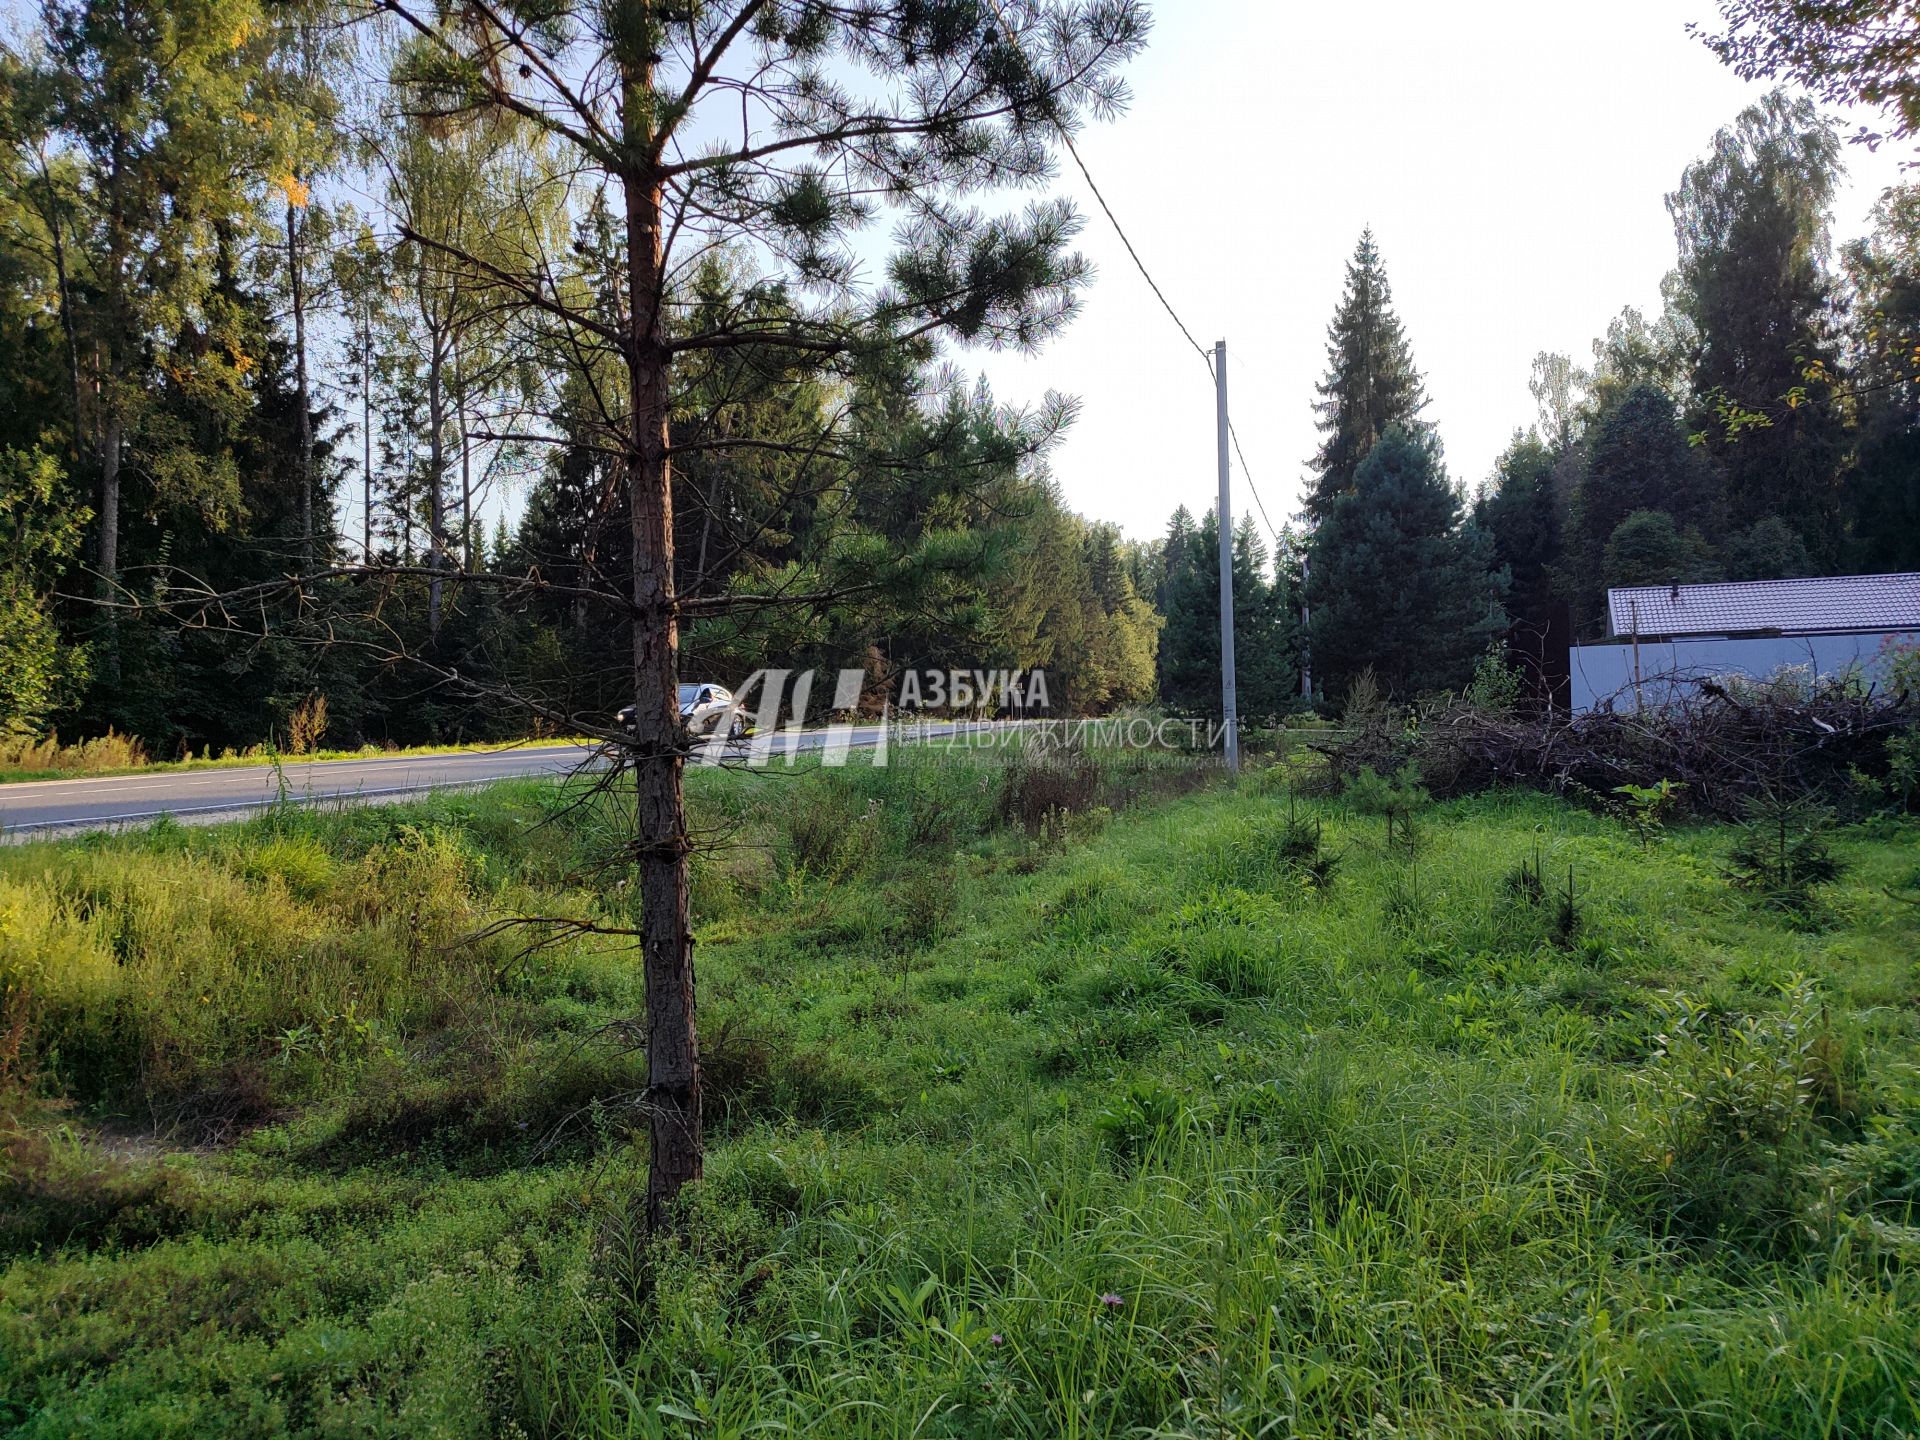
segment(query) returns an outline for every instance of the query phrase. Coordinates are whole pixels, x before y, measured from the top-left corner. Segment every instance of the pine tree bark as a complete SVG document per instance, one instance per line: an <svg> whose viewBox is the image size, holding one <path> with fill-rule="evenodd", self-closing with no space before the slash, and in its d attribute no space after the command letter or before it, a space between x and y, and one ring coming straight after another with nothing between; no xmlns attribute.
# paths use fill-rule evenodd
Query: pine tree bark
<svg viewBox="0 0 1920 1440"><path fill-rule="evenodd" d="M73 310L72 291L66 254L65 235L50 169L42 154L39 158L42 178L47 194L46 222L48 226L57 285L60 319L66 349L72 400L71 458L77 468L85 454L83 386L78 338Z"/></svg>
<svg viewBox="0 0 1920 1440"><path fill-rule="evenodd" d="M120 476L123 442L123 424L116 407L109 402L102 430L100 527L97 566L106 592L110 595L117 581L121 484Z"/></svg>
<svg viewBox="0 0 1920 1440"><path fill-rule="evenodd" d="M299 488L298 508L303 566L311 568L314 557L314 518L312 472L313 432L309 399L303 261L300 243L299 209L289 200L286 213L288 263L291 305L293 314L298 448L296 471Z"/></svg>
<svg viewBox="0 0 1920 1440"><path fill-rule="evenodd" d="M626 214L629 274L628 368L631 431L627 457L633 561L636 843L641 883L641 923L645 983L650 1153L644 1220L650 1233L671 1227L678 1192L703 1172L703 1117L695 1017L695 981L688 913L688 851L676 669L677 628L670 464L667 449L669 355L663 343L661 312L664 286L661 180L654 165L643 100L652 93L652 58L635 54L625 61Z"/></svg>
<svg viewBox="0 0 1920 1440"><path fill-rule="evenodd" d="M371 428L372 424L371 373L373 362L372 320L368 301L362 299L360 347L360 380L362 395L362 416L361 433L363 453L363 546L366 560L371 563L374 553L374 498L375 482L372 460Z"/></svg>
<svg viewBox="0 0 1920 1440"><path fill-rule="evenodd" d="M480 568L475 559L475 537L468 415L468 386L460 349L456 342L453 350L454 370L454 414L459 427L459 450L462 515L461 523L462 569L469 572Z"/></svg>
<svg viewBox="0 0 1920 1440"><path fill-rule="evenodd" d="M429 579L428 628L430 637L437 637L442 624L445 517L445 404L443 347L436 333L431 342L428 374L429 488L428 504L429 536L428 567L431 572Z"/></svg>

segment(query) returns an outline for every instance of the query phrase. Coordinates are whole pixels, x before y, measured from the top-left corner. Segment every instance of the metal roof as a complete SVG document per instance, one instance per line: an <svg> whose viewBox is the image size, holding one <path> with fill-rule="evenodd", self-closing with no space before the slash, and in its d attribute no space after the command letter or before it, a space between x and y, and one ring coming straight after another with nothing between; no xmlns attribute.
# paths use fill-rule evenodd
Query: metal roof
<svg viewBox="0 0 1920 1440"><path fill-rule="evenodd" d="M1617 637L1711 635L1769 632L1804 634L1920 628L1920 573L1891 574L1617 588L1608 591L1611 632Z"/></svg>

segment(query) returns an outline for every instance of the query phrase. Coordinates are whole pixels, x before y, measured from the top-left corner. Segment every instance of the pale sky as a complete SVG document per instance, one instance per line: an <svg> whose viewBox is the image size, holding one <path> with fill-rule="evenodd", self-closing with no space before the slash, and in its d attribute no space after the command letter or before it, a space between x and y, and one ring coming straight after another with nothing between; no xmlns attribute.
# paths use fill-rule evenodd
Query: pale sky
<svg viewBox="0 0 1920 1440"><path fill-rule="evenodd" d="M1476 483L1535 408L1527 387L1531 357L1546 348L1589 360L1591 341L1627 303L1657 312L1659 283L1676 258L1664 197L1721 126L1767 87L1744 83L1684 30L1688 18L1712 19L1711 5L1618 0L1603 3L1303 4L1258 0L1161 0L1147 51L1127 70L1135 101L1123 119L1089 129L1080 152L1152 272L1201 345L1228 341L1231 407L1253 477L1276 526L1294 511L1316 435L1310 406L1325 364L1324 335L1361 227L1372 223L1456 482ZM1142 281L1068 161L1061 182L1089 217L1080 245L1099 270L1074 326L1035 357L962 354L963 366L985 372L1000 400L1030 402L1050 387L1080 396L1084 412L1053 464L1070 506L1142 538L1159 533L1176 504L1207 509L1215 493L1213 394L1205 371ZM1873 201L1898 175L1900 152L1846 146L1849 179L1835 211L1835 243L1862 232ZM1248 505L1236 466L1236 514Z"/></svg>

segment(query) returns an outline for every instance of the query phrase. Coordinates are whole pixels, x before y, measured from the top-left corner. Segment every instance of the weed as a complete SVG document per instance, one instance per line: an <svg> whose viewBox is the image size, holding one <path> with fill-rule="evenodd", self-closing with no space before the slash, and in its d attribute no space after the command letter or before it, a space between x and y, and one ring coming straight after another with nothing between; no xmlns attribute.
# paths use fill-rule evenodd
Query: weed
<svg viewBox="0 0 1920 1440"><path fill-rule="evenodd" d="M1655 785L1626 784L1614 787L1613 794L1622 798L1611 806L1615 814L1629 829L1643 850L1648 848L1658 840L1664 831L1666 823L1686 789L1685 785L1662 777Z"/></svg>
<svg viewBox="0 0 1920 1440"><path fill-rule="evenodd" d="M1094 1130L1122 1163L1139 1163L1165 1147L1178 1143L1193 1128L1196 1118L1177 1093L1167 1085L1148 1076L1129 1082L1123 1094L1101 1109L1094 1121Z"/></svg>
<svg viewBox="0 0 1920 1440"><path fill-rule="evenodd" d="M328 726L328 704L326 694L317 691L308 695L293 708L288 717L288 753L297 756L304 756L319 751Z"/></svg>
<svg viewBox="0 0 1920 1440"><path fill-rule="evenodd" d="M1664 1023L1652 1062L1639 1077L1648 1095L1646 1132L1655 1143L1663 1207L1673 1230L1695 1238L1741 1238L1766 1246L1778 1245L1799 1217L1807 1197L1808 1168L1823 1126L1848 1128L1861 1118L1858 1052L1833 1028L1827 1006L1810 980L1795 976L1782 985L1780 1006L1756 1013L1732 1012L1678 993L1667 994L1660 1005Z"/></svg>
<svg viewBox="0 0 1920 1440"><path fill-rule="evenodd" d="M1007 764L996 807L1002 822L1020 826L1032 834L1050 827L1064 834L1066 817L1091 809L1099 792L1101 773L1096 763L1084 756L1045 752L1034 757L1023 753Z"/></svg>

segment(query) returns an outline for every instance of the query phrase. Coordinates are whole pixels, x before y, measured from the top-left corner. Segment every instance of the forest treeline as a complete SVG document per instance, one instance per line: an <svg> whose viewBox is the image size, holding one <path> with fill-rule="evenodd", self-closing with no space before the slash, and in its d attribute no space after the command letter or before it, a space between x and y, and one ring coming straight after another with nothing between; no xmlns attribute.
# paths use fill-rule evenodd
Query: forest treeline
<svg viewBox="0 0 1920 1440"><path fill-rule="evenodd" d="M8 536L0 585L0 731L135 734L159 755L276 742L324 696L328 741L422 742L598 724L633 697L633 628L594 603L632 593L631 506L623 475L627 377L617 345L589 343L627 323L629 258L618 192L581 182L553 131L497 108L454 115L423 102L465 35L423 33L339 6L230 0L133 6L48 0L0 56L0 513ZM759 664L1047 668L1054 704L1084 711L1153 699L1158 617L1134 588L1132 553L1117 531L1063 507L1045 464L1073 411L1060 397L1018 412L963 379L929 335L884 322L831 347L794 336L817 321L745 227L674 274L668 337L728 336L673 366L670 451L682 675L735 681ZM1051 258L1072 227L1062 210L999 236L1001 268L1026 272L945 328L1003 344L1036 339L1063 316L1085 262ZM802 278L832 271L818 189L782 198L781 220L823 251L796 261ZM528 303L499 276L539 254L541 294ZM484 523L509 488L526 498L517 527ZM1043 298L1024 316L1019 285Z"/></svg>
<svg viewBox="0 0 1920 1440"><path fill-rule="evenodd" d="M1678 248L1657 315L1624 308L1582 366L1566 354L1539 354L1529 380L1538 413L1518 429L1490 475L1470 490L1449 480L1411 342L1394 309L1385 266L1371 233L1361 236L1328 337L1328 363L1316 406L1323 441L1312 462L1302 515L1277 537L1278 569L1264 572L1259 534L1244 516L1236 531L1237 646L1243 712L1281 711L1299 691L1303 661L1318 697L1337 703L1363 668L1401 697L1464 686L1490 646L1544 630L1562 606L1577 639L1604 636L1607 587L1920 569L1920 185L1899 184L1878 201L1869 234L1834 248L1829 225L1845 148L1835 126L1808 101L1774 91L1721 130L1667 198ZM1214 522L1179 509L1150 555L1143 587L1165 615L1159 686L1167 702L1202 707L1217 703Z"/></svg>
<svg viewBox="0 0 1920 1440"><path fill-rule="evenodd" d="M625 323L626 230L606 189L577 183L551 133L506 112L443 114L416 99L434 81L431 44L327 5L227 0L123 6L52 0L23 18L0 63L0 731L135 734L159 755L279 741L322 696L331 743L480 739L603 722L632 692L632 630L588 600L631 588L621 354L580 338ZM1920 568L1920 185L1889 191L1868 235L1834 250L1828 225L1845 146L1813 105L1775 92L1722 131L1668 199L1679 247L1657 316L1625 309L1583 364L1543 353L1532 368L1538 413L1471 492L1448 475L1420 373L1371 233L1350 261L1316 405L1322 435L1301 514L1276 536L1243 515L1232 540L1241 711L1256 718L1298 708L1308 666L1317 702L1336 704L1363 667L1398 695L1462 686L1489 648L1567 605L1578 634L1598 633L1607 585ZM1194 713L1219 706L1218 553L1214 517L1176 511L1163 538L1140 544L1063 506L1046 467L1074 408L1061 398L1016 411L964 379L931 336L901 328L813 359L794 334L813 319L785 273L845 280L803 237L847 220L804 184L780 199L785 269L762 267L749 229L676 274L670 325L685 337L727 326L728 347L685 352L671 370L672 525L683 676L735 680L760 664L1046 668L1054 706L1079 713L1153 700ZM521 274L527 253L558 257L511 306L475 276ZM1028 275L1063 322L1081 271ZM1011 344L988 303L948 324ZM526 497L515 528L483 523L509 489ZM1036 211L1037 233L1057 245L1067 224Z"/></svg>

